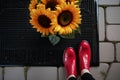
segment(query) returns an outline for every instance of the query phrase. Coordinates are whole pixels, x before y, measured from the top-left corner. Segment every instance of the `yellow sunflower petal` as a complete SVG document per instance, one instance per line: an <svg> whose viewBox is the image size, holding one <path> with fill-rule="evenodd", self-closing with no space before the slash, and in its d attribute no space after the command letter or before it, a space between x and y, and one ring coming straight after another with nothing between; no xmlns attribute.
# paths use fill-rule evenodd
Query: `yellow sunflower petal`
<svg viewBox="0 0 120 80"><path fill-rule="evenodd" d="M55 27L54 31L56 32L60 31L61 27L59 25Z"/></svg>
<svg viewBox="0 0 120 80"><path fill-rule="evenodd" d="M29 9L31 12L34 8L35 10L38 3L37 0L31 0L30 4L29 5Z"/></svg>
<svg viewBox="0 0 120 80"><path fill-rule="evenodd" d="M72 33L72 29L69 27L67 27L68 32L69 34Z"/></svg>
<svg viewBox="0 0 120 80"><path fill-rule="evenodd" d="M65 31L65 29L61 28L61 31L60 29L59 33L61 36Z"/></svg>

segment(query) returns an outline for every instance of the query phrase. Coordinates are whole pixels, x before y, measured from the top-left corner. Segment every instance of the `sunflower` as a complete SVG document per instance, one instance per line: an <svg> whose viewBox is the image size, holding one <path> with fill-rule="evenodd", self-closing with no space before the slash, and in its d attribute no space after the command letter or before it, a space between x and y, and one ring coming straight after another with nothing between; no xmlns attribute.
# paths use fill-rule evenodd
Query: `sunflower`
<svg viewBox="0 0 120 80"><path fill-rule="evenodd" d="M46 5L46 9L49 8L52 10L55 10L56 5L61 4L65 1L62 0L41 0L42 3Z"/></svg>
<svg viewBox="0 0 120 80"><path fill-rule="evenodd" d="M51 9L45 9L44 7L40 9L34 9L32 12L31 17L30 15L31 18L30 23L34 26L32 27L37 29L37 33L38 32L42 33L42 35L46 36L50 34L54 34L54 30L53 32L54 26L53 27L52 23L55 19L54 20L55 17L50 10Z"/></svg>
<svg viewBox="0 0 120 80"><path fill-rule="evenodd" d="M77 3L79 1L77 0L63 0L68 3L68 2L71 3L72 2Z"/></svg>
<svg viewBox="0 0 120 80"><path fill-rule="evenodd" d="M82 21L81 16L80 12L81 13L79 6L78 8L77 5L75 5L72 1L70 5L70 3L67 4L65 3L56 7L57 11L56 9L55 13L57 17L57 21L56 19L57 22L53 23L55 26L55 27L54 31L59 33L61 35L66 35L72 33L75 29L76 31L79 26L78 24L81 24L81 19Z"/></svg>
<svg viewBox="0 0 120 80"><path fill-rule="evenodd" d="M38 0L31 0L30 4L29 5L29 10L32 11L32 10L37 8L38 2Z"/></svg>

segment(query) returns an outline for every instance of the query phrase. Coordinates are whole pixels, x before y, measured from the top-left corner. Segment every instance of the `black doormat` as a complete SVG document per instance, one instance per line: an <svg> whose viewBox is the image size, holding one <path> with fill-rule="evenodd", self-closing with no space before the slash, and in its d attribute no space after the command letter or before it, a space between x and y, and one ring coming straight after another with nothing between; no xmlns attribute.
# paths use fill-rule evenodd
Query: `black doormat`
<svg viewBox="0 0 120 80"><path fill-rule="evenodd" d="M98 66L99 64L99 43L98 39L97 22L97 5L95 1L93 0L82 0L81 6L82 16L83 21L82 19L81 32L82 30L81 35L76 35L76 38L74 39L68 40L62 39L59 44L55 45L57 46L52 46L47 38L41 38L41 37L40 33L36 32L36 30L30 27L32 26L29 23L29 15L28 6L30 1L28 0L0 0L0 65L9 66L13 65L30 66L63 66L62 58L64 49L71 46L75 48L76 52L79 44L81 41L82 40L88 40L90 44L92 52L92 55L91 66Z"/></svg>

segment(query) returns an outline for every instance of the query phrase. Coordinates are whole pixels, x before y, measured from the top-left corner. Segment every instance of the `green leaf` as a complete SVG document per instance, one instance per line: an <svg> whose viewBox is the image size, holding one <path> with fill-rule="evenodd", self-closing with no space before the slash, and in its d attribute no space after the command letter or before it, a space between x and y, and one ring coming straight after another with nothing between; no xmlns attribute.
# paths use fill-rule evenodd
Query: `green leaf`
<svg viewBox="0 0 120 80"><path fill-rule="evenodd" d="M55 35L50 35L49 38L49 40L52 44L54 47L58 42L59 44L60 39L61 38Z"/></svg>
<svg viewBox="0 0 120 80"><path fill-rule="evenodd" d="M66 35L59 35L63 38L68 39L74 39L75 37L75 33L73 31L73 33Z"/></svg>

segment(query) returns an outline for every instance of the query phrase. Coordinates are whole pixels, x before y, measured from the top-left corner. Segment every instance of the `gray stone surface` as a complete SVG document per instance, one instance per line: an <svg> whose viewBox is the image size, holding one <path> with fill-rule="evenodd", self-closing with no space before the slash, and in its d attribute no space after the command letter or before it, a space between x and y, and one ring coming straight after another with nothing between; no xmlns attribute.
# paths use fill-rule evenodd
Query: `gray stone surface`
<svg viewBox="0 0 120 80"><path fill-rule="evenodd" d="M120 41L120 25L107 25L107 32L106 30L107 39L110 41Z"/></svg>
<svg viewBox="0 0 120 80"><path fill-rule="evenodd" d="M114 60L114 54L115 56L114 51L114 45L111 43L106 42L102 42L99 44L100 58L100 62L113 62Z"/></svg>
<svg viewBox="0 0 120 80"><path fill-rule="evenodd" d="M107 76L106 80L120 80L120 63L112 63L109 71L107 75Z"/></svg>
<svg viewBox="0 0 120 80"><path fill-rule="evenodd" d="M25 80L24 71L24 67L5 67L4 72L4 80Z"/></svg>
<svg viewBox="0 0 120 80"><path fill-rule="evenodd" d="M99 7L99 23L98 28L99 26L98 30L99 28L99 41L104 41L105 37L105 21L104 16L105 18L104 13L104 9L101 7Z"/></svg>
<svg viewBox="0 0 120 80"><path fill-rule="evenodd" d="M4 79L3 78L3 73L2 75L3 71L2 67L0 67L0 80Z"/></svg>
<svg viewBox="0 0 120 80"><path fill-rule="evenodd" d="M57 67L31 67L28 69L27 76L27 80L58 80L57 77Z"/></svg>
<svg viewBox="0 0 120 80"><path fill-rule="evenodd" d="M58 69L59 73L59 80L66 80L66 75L64 67L61 67Z"/></svg>
<svg viewBox="0 0 120 80"><path fill-rule="evenodd" d="M96 80L104 80L107 74L107 71L108 71L109 65L105 63L100 63L100 66L99 67L92 67L90 68L90 71L93 76ZM66 80L66 74L65 74L65 70L64 67L60 67L58 71L59 71L59 80ZM80 74L79 72L78 74ZM79 78L81 78L79 77ZM80 76L80 75L79 75Z"/></svg>
<svg viewBox="0 0 120 80"><path fill-rule="evenodd" d="M107 74L107 73L109 66L108 64L104 63L100 63L100 66L98 67L91 67L90 71L91 69L91 73L96 80L104 80Z"/></svg>
<svg viewBox="0 0 120 80"><path fill-rule="evenodd" d="M120 7L107 7L106 10L106 19L107 23L112 24L119 24L120 22ZM114 1L115 0L113 0L113 1Z"/></svg>
<svg viewBox="0 0 120 80"><path fill-rule="evenodd" d="M99 1L99 5L119 5L120 4L120 0L97 0Z"/></svg>
<svg viewBox="0 0 120 80"><path fill-rule="evenodd" d="M116 46L116 57L117 61L119 61L120 63L120 43L117 43Z"/></svg>

